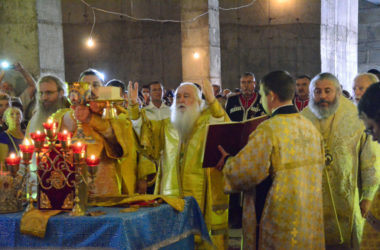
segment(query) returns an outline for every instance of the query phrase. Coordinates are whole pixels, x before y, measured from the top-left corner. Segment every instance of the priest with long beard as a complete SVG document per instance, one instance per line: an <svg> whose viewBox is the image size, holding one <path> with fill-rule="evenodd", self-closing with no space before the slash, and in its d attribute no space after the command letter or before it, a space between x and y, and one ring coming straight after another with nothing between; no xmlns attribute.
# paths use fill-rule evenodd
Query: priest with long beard
<svg viewBox="0 0 380 250"><path fill-rule="evenodd" d="M43 127L42 125L53 113L57 112L57 110L70 107L70 104L68 100L65 96L65 91L66 87L62 80L55 76L51 75L47 75L40 78L37 84L37 93L38 97L37 100L36 111L33 115L28 125L27 130L26 136L29 137L29 133L34 132L38 130L43 131Z"/></svg>
<svg viewBox="0 0 380 250"><path fill-rule="evenodd" d="M149 120L144 119L140 129L135 127L136 131L141 131L140 141L147 154L155 149L151 145L160 145L160 159L156 159L161 163L158 169L155 192L157 194L179 197L192 196L197 200L203 215L214 245L219 249L227 249L228 211L228 195L223 194L223 174L214 168L202 168L202 159L208 124L229 121L228 116L213 95L213 90L210 82L207 81L201 84L206 103L202 102L202 93L195 84L187 82L181 84L176 90L174 103L171 107L171 117L161 121L163 124L158 136L148 129L151 125ZM138 94L138 83L133 86L130 82L128 87L129 91L131 120L136 121L139 117L139 113L137 100ZM196 248L208 248L201 241L196 238ZM147 143L158 139L158 143Z"/></svg>

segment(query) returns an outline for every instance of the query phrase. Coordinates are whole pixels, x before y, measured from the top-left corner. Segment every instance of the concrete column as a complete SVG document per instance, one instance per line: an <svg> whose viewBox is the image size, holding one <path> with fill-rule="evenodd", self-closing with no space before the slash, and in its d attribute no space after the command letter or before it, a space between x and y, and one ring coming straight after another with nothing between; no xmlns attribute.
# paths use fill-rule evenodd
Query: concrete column
<svg viewBox="0 0 380 250"><path fill-rule="evenodd" d="M38 78L41 74L49 72L64 78L63 41L62 33L61 0L30 0L26 1L20 0L0 0L0 34L2 34L0 38L0 60L5 59L12 63L20 61L23 65L34 77ZM25 83L21 75L17 72L10 70L6 73L6 80L16 85L16 92L22 92Z"/></svg>
<svg viewBox="0 0 380 250"><path fill-rule="evenodd" d="M50 73L54 74L64 79L65 75L64 62L63 31L62 30L62 21L61 0L36 0L37 21L38 29L39 50L40 74Z"/></svg>
<svg viewBox="0 0 380 250"><path fill-rule="evenodd" d="M358 49L358 0L349 0L345 1L331 0L321 0L321 70L324 72L330 72L337 76L344 89L351 91L353 79L357 73L358 59L357 53Z"/></svg>
<svg viewBox="0 0 380 250"><path fill-rule="evenodd" d="M189 23L181 23L182 43L182 69L183 81L199 82L203 79L209 78L212 83L221 84L221 67L220 44L219 11L219 1L217 0L200 1L186 0L181 0L181 20L188 20L205 12L209 11L209 14L199 18L197 21ZM195 54L199 56L199 58L195 58Z"/></svg>

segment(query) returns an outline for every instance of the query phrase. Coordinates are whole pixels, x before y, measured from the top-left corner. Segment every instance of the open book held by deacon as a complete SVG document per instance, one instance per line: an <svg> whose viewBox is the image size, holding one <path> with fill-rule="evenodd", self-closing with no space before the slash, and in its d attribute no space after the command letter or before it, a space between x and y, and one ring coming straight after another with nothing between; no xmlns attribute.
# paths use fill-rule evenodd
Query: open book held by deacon
<svg viewBox="0 0 380 250"><path fill-rule="evenodd" d="M206 141L205 150L203 157L203 168L211 167L215 167L221 157L221 153L218 149L218 145L220 145L228 152L233 156L234 156L247 144L250 134L256 129L259 124L269 118L269 117L265 115L244 121L240 122L223 123L215 124L208 125L208 129Z"/></svg>

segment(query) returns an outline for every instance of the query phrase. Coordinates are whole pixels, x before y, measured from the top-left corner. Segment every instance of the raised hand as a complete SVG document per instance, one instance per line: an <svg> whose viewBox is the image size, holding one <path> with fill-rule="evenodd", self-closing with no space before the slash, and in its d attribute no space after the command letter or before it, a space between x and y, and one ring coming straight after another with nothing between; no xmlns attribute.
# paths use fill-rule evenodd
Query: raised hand
<svg viewBox="0 0 380 250"><path fill-rule="evenodd" d="M133 105L137 104L138 102L138 82L135 82L133 85L131 80L130 82L129 80L128 89L128 101Z"/></svg>
<svg viewBox="0 0 380 250"><path fill-rule="evenodd" d="M20 72L22 72L24 69L21 63L20 62L16 62L18 63L13 64L14 70Z"/></svg>
<svg viewBox="0 0 380 250"><path fill-rule="evenodd" d="M215 99L214 93L213 90L212 85L208 79L204 79L206 80L202 80L200 86L201 84L202 91L205 97L206 102L208 103L212 103Z"/></svg>

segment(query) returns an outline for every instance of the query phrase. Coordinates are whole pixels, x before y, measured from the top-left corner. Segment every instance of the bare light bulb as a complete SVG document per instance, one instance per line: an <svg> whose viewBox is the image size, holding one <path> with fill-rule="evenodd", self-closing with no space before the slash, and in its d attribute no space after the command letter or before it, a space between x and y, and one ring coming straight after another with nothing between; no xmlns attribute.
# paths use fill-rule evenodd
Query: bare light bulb
<svg viewBox="0 0 380 250"><path fill-rule="evenodd" d="M91 48L92 47L94 46L94 40L93 42L92 38L89 38L87 42L87 46Z"/></svg>
<svg viewBox="0 0 380 250"><path fill-rule="evenodd" d="M194 60L195 59L199 59L200 56L198 52L194 52L193 55Z"/></svg>

